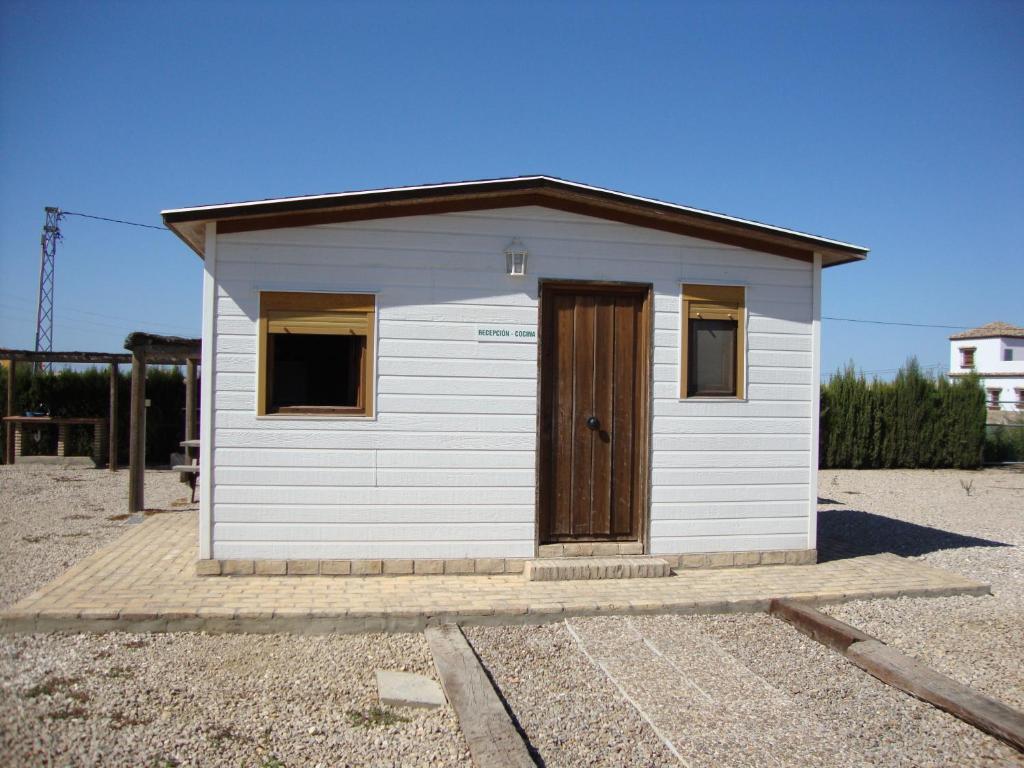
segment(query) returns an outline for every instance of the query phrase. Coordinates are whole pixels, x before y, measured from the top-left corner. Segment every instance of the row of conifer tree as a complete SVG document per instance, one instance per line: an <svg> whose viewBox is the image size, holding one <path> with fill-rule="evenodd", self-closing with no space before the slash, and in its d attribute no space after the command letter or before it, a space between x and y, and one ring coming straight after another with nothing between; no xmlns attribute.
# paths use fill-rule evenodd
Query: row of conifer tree
<svg viewBox="0 0 1024 768"><path fill-rule="evenodd" d="M974 375L950 381L944 376L931 377L923 373L916 360L911 359L892 381L867 380L862 374L857 374L852 363L832 376L821 388L820 452L818 465L822 468L978 468L982 462L986 436L986 407L983 389Z"/></svg>

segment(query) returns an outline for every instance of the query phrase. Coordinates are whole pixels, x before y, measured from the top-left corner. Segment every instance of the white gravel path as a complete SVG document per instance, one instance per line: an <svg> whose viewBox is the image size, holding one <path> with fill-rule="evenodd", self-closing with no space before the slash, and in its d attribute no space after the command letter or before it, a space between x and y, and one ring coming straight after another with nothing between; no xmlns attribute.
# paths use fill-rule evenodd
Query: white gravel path
<svg viewBox="0 0 1024 768"><path fill-rule="evenodd" d="M501 691L532 745L547 766L639 767L677 765L677 761L629 702L624 699L612 683L594 669L561 623L537 626L495 627L466 627L464 632Z"/></svg>

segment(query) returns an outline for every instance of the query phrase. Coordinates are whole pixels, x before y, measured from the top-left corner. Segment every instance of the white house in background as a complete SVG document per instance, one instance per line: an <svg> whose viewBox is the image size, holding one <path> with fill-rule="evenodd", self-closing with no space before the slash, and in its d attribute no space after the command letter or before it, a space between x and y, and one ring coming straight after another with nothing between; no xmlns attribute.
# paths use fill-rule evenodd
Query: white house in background
<svg viewBox="0 0 1024 768"><path fill-rule="evenodd" d="M763 224L543 176L532 176L166 210L163 221L205 260L201 448L200 573L406 573L517 572L526 558L565 554L654 554L728 564L815 560L821 269L866 258L866 248Z"/></svg>
<svg viewBox="0 0 1024 768"><path fill-rule="evenodd" d="M1024 329L1001 322L993 322L983 326L950 336L951 350L950 376L963 376L973 371L977 373L985 390L988 406L991 410L1024 411Z"/></svg>

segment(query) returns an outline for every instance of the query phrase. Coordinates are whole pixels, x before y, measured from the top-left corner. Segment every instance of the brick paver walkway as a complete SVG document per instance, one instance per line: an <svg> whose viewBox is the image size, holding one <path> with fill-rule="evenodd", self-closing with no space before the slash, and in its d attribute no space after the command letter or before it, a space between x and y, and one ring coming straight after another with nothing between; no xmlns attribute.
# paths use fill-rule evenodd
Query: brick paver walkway
<svg viewBox="0 0 1024 768"><path fill-rule="evenodd" d="M453 621L468 624L545 622L572 616L655 613L715 613L765 610L771 597L786 597L824 602L906 595L989 594L988 585L889 554L835 561L814 566L773 566L712 570L686 570L667 578L592 581L530 582L520 575L485 576L317 577L199 577L193 574L198 543L195 512L175 512L152 517L0 615L1 631L87 630L259 632L307 632L420 631L425 625Z"/></svg>

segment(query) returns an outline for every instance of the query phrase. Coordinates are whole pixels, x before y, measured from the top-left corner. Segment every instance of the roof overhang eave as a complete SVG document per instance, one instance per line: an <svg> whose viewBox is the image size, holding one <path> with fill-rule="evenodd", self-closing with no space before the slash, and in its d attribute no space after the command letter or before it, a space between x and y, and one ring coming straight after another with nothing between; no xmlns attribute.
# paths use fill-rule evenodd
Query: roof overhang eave
<svg viewBox="0 0 1024 768"><path fill-rule="evenodd" d="M544 176L492 180L275 199L165 210L162 214L165 224L200 256L204 257L206 224L223 221L230 232L341 221L364 220L396 216L529 205L544 205L659 229L689 226L722 236L731 233L755 251L760 240L773 253L784 246L807 253L820 252L824 268L862 260L867 257L868 248L743 219Z"/></svg>

